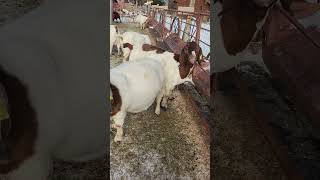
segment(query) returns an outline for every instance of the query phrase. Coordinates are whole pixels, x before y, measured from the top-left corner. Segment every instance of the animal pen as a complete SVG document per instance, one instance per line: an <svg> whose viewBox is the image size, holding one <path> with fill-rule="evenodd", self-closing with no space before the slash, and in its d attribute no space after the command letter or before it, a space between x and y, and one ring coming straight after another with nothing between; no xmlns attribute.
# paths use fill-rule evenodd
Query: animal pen
<svg viewBox="0 0 320 180"><path fill-rule="evenodd" d="M131 8L136 12L142 13L148 16L147 25L145 30L137 29L133 21L135 15L122 15L122 23L114 23L118 28L120 32L133 31L148 35L152 44L172 52L179 54L186 42L191 41L196 41L202 49L203 57L200 64L195 63L192 77L196 85L187 84L179 85L174 92L174 99L169 101L169 107L157 117L153 111L154 105L147 110L143 112L135 114L130 114L126 117L124 128L126 130L124 143L120 144L111 141L111 156L110 179L126 178L141 179L155 179L159 178L176 179L182 178L193 179L209 179L210 159L209 150L210 144L208 120L209 116L209 106L210 86L209 82L210 56L210 41L209 14L193 13L155 8ZM111 55L111 68L117 66L121 60L117 55ZM123 8L128 9L133 6L123 3L119 9Z"/></svg>

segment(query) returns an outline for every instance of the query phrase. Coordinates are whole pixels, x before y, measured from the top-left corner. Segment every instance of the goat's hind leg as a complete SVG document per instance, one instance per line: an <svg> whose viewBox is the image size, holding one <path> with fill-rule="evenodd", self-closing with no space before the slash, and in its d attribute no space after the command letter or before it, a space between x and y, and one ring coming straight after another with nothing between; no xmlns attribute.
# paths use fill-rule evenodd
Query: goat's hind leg
<svg viewBox="0 0 320 180"><path fill-rule="evenodd" d="M166 109L168 108L168 99L170 95L171 90L170 89L166 89L164 94L163 97L161 104L162 107Z"/></svg>
<svg viewBox="0 0 320 180"><path fill-rule="evenodd" d="M126 112L124 111L120 111L122 112L119 112L113 117L114 121L114 125L111 125L117 130L116 133L114 140L115 142L119 142L123 141L124 136L123 129L124 120L126 116Z"/></svg>
<svg viewBox="0 0 320 180"><path fill-rule="evenodd" d="M163 97L165 93L164 90L161 90L156 99L156 105L155 114L160 115L160 104Z"/></svg>

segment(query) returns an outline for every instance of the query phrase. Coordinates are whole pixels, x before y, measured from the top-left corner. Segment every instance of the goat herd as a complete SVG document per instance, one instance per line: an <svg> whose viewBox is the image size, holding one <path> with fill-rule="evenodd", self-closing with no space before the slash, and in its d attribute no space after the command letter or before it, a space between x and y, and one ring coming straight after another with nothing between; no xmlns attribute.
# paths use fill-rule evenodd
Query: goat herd
<svg viewBox="0 0 320 180"><path fill-rule="evenodd" d="M110 92L111 110L110 115L111 119L114 123L111 127L117 129L114 141L118 142L123 140L123 126L125 117L127 112L134 113L142 112L150 107L155 100L156 104L155 113L160 116L160 107L168 108L168 99L172 94L173 89L178 85L188 81L193 84L192 75L195 60L199 62L202 57L202 51L198 44L194 42L188 42L183 48L180 54L169 52L151 44L150 36L135 32L125 32L122 35L116 25L110 25L110 54L111 56L113 44L117 46L118 56L121 56L121 49L123 54L122 64L110 69ZM147 17L142 15L137 15L135 22L143 29L146 23Z"/></svg>

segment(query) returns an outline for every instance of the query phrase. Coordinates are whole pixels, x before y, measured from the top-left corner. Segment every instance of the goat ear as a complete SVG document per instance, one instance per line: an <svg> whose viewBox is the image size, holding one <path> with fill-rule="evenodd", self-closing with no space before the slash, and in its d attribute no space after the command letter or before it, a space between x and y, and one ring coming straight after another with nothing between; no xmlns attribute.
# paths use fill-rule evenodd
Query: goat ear
<svg viewBox="0 0 320 180"><path fill-rule="evenodd" d="M129 48L131 51L133 49L133 45L129 43L124 43L123 46L123 48Z"/></svg>
<svg viewBox="0 0 320 180"><path fill-rule="evenodd" d="M226 7L234 7L232 11L227 11L229 12L222 15L220 23L224 46L228 54L235 55L240 52L243 51L251 40L254 34L257 29L256 24L259 20L257 16L255 11L249 10L249 7L245 6L243 2L241 1L229 0L225 0L223 4L223 9L226 9Z"/></svg>
<svg viewBox="0 0 320 180"><path fill-rule="evenodd" d="M180 55L178 54L174 54L174 58L178 63L179 61Z"/></svg>
<svg viewBox="0 0 320 180"><path fill-rule="evenodd" d="M179 69L179 71L181 79L183 79L187 77L189 75L190 71L193 66L191 63L187 63L185 64L180 64Z"/></svg>

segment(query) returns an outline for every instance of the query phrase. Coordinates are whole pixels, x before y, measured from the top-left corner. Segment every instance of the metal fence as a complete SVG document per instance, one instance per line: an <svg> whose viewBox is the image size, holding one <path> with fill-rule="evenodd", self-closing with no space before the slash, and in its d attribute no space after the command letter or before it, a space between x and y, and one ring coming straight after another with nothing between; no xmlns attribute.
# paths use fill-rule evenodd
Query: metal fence
<svg viewBox="0 0 320 180"><path fill-rule="evenodd" d="M178 37L185 42L194 41L198 43L203 50L203 53L206 57L210 52L210 15L205 13L197 13L189 12L174 10L152 7L148 8L146 14L154 21L155 21L158 26L161 26L159 32L161 38L165 39L169 35L173 34Z"/></svg>

